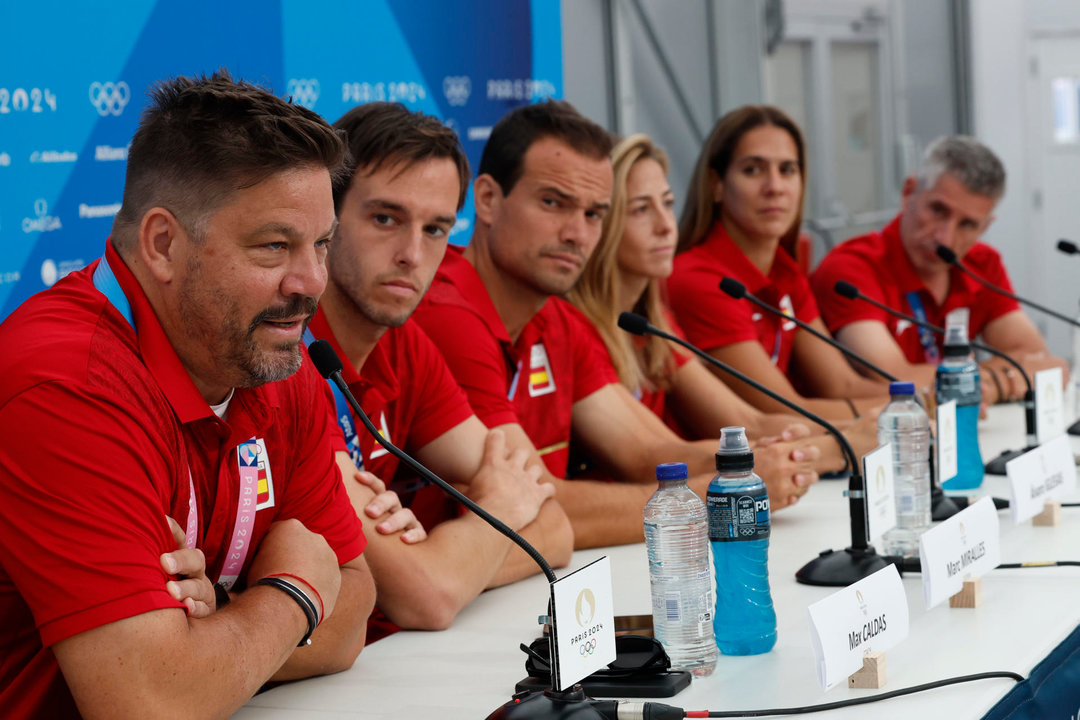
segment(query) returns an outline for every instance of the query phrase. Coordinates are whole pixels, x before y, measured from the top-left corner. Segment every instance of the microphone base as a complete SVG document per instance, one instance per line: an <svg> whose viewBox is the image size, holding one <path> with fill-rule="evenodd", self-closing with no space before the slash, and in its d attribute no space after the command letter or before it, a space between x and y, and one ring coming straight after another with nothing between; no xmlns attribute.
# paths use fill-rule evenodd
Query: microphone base
<svg viewBox="0 0 1080 720"><path fill-rule="evenodd" d="M809 562L796 572L796 579L799 583L819 586L844 587L852 584L887 566L891 561L877 554L872 545L862 549L849 547L841 551L827 550Z"/></svg>
<svg viewBox="0 0 1080 720"><path fill-rule="evenodd" d="M487 716L487 720L542 720L554 719L563 720L604 720L604 716L593 706L592 701L584 692L581 685L576 685L567 691L555 691L551 689L517 694L509 701Z"/></svg>
<svg viewBox="0 0 1080 720"><path fill-rule="evenodd" d="M1020 450L1009 450L1003 451L1000 455L985 464L985 473L995 475L1006 475L1006 463L1014 459L1035 448L1033 445Z"/></svg>
<svg viewBox="0 0 1080 720"><path fill-rule="evenodd" d="M1066 432L1070 435L1080 435L1080 420L1078 420L1071 425L1070 425Z"/></svg>
<svg viewBox="0 0 1080 720"><path fill-rule="evenodd" d="M942 521L948 519L959 512L964 508L953 498L946 495L935 481L931 488L931 509L932 521Z"/></svg>

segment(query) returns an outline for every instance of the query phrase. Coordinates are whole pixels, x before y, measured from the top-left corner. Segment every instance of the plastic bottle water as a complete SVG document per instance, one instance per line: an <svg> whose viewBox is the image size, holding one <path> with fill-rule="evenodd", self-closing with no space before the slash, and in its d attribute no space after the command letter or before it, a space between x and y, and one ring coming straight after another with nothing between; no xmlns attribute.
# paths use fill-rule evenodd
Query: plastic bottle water
<svg viewBox="0 0 1080 720"><path fill-rule="evenodd" d="M894 478L894 494L898 525L884 535L884 550L887 555L918 555L919 537L931 525L930 470L929 458L930 434L928 415L916 401L914 382L891 382L889 388L892 400L878 416L878 438L880 444L890 443Z"/></svg>
<svg viewBox="0 0 1080 720"><path fill-rule="evenodd" d="M687 485L687 466L683 463L667 463L656 466L656 474L659 486L644 509L644 528L650 572L654 633L665 649L674 668L687 670L696 676L711 676L716 664L717 650L713 636L711 582L708 559L708 520L705 504Z"/></svg>
<svg viewBox="0 0 1080 720"><path fill-rule="evenodd" d="M717 647L724 655L750 655L768 652L776 643L776 619L769 587L767 563L770 528L769 501L763 480L753 472L754 461L743 427L727 427L722 430L716 461L717 474L708 487L709 535L713 554L717 591L716 610L713 623Z"/></svg>
<svg viewBox="0 0 1080 720"><path fill-rule="evenodd" d="M980 486L984 475L984 467L978 443L977 425L981 394L981 388L979 368L972 355L967 332L966 322L956 325L950 324L947 328L943 360L936 373L936 396L938 405L953 400L957 401L956 417L958 474L952 479L943 478L942 488L946 490L972 489Z"/></svg>

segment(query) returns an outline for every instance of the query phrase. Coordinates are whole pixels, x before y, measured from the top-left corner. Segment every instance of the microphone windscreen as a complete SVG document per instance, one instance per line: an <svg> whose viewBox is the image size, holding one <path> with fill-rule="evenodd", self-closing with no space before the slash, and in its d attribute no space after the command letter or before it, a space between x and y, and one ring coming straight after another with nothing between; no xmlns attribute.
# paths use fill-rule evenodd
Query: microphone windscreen
<svg viewBox="0 0 1080 720"><path fill-rule="evenodd" d="M622 329L636 335L645 335L649 326L647 319L638 314L630 312L623 312L619 315L618 322L618 326Z"/></svg>
<svg viewBox="0 0 1080 720"><path fill-rule="evenodd" d="M834 286L834 291L838 294L849 299L857 299L859 296L859 290L853 285L845 281L838 281Z"/></svg>
<svg viewBox="0 0 1080 720"><path fill-rule="evenodd" d="M333 348L327 340L316 340L309 345L308 352L316 368L324 378L329 379L333 373L342 371L344 367Z"/></svg>
<svg viewBox="0 0 1080 720"><path fill-rule="evenodd" d="M746 293L745 285L729 277L724 277L720 282L719 286L721 290L736 299L740 299L744 297Z"/></svg>
<svg viewBox="0 0 1080 720"><path fill-rule="evenodd" d="M958 258L953 250L943 245L938 245L936 249L936 253L938 257L947 263L951 264L955 264L958 262Z"/></svg>
<svg viewBox="0 0 1080 720"><path fill-rule="evenodd" d="M1076 254L1080 252L1080 248L1074 243L1066 239L1060 239L1057 243L1057 248L1058 250L1067 254Z"/></svg>

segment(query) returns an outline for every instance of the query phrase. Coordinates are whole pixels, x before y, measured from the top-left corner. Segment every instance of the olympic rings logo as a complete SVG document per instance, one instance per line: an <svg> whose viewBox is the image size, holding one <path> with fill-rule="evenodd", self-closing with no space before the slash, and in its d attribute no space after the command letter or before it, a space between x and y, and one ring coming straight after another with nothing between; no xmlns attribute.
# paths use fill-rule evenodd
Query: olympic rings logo
<svg viewBox="0 0 1080 720"><path fill-rule="evenodd" d="M295 103L308 109L312 109L318 99L320 92L320 85L318 79L289 79L287 86L287 91Z"/></svg>
<svg viewBox="0 0 1080 720"><path fill-rule="evenodd" d="M587 641L579 647L579 652L582 657L587 657L592 655L596 649L597 643L595 638Z"/></svg>
<svg viewBox="0 0 1080 720"><path fill-rule="evenodd" d="M121 114L130 100L130 89L126 82L121 81L116 83L110 82L93 82L89 88L89 98L91 103L102 117L111 114L117 117Z"/></svg>

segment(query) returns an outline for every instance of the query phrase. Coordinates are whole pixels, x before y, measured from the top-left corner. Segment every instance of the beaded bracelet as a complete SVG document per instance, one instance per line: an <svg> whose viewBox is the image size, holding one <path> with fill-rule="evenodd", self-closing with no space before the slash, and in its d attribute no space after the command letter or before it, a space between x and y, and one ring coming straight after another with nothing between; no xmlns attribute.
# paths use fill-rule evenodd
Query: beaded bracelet
<svg viewBox="0 0 1080 720"><path fill-rule="evenodd" d="M311 644L311 637L319 623L319 617L314 602L297 586L293 583L280 577L271 576L262 578L254 584L259 585L264 585L276 588L286 593L301 607L308 621L308 630L296 647L303 647Z"/></svg>

